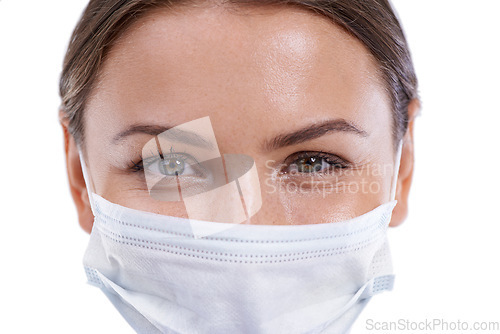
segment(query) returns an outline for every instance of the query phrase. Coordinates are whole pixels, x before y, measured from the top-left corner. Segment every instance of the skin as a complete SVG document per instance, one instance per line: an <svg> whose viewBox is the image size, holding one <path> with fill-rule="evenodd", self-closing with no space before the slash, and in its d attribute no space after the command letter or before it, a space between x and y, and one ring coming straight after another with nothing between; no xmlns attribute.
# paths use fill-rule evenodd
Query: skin
<svg viewBox="0 0 500 334"><path fill-rule="evenodd" d="M85 118L86 136L84 147L86 163L97 193L114 203L137 209L187 218L184 202L162 202L150 198L143 174L130 171L130 162L138 160L143 146L154 137L146 134L135 134L114 144L113 137L133 124L175 126L209 115L220 152L246 154L254 159L260 178L263 204L261 210L248 221L252 224L312 224L338 221L361 215L388 201L393 173L395 156L391 107L376 61L363 44L324 17L298 8L268 7L233 10L220 6L202 6L194 8L156 11L139 20L123 35L112 49L101 71L98 83L87 105ZM83 229L90 233L93 220L76 144L67 130L67 124L61 120L65 136L69 183ZM404 139L396 195L397 203L390 226L398 226L406 218L413 168L413 131L414 117L418 111L418 101L412 101L409 110L411 123ZM320 137L276 149L268 147L273 138L330 120L343 120L366 133L362 135L349 131L330 131ZM313 176L304 174L291 176L282 172L291 170L297 152L322 152L330 157L341 157L348 167ZM303 191L272 191L277 185L303 184ZM311 185L316 181L326 181L322 188L327 194L313 193Z"/></svg>

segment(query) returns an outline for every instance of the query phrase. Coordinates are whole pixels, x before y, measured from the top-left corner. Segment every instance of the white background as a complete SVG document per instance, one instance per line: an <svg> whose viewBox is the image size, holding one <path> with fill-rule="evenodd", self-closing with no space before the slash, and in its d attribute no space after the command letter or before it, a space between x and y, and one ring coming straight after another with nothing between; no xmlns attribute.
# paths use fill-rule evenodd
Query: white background
<svg viewBox="0 0 500 334"><path fill-rule="evenodd" d="M394 0L407 34L419 78L423 109L416 126L416 165L409 218L401 227L391 230L390 235L397 277L394 291L374 298L353 328L353 333L374 333L366 329L366 321L396 321L403 319L418 322L436 318L451 322L500 321L500 214L499 140L500 102L500 59L498 14L500 10L500 1L430 0ZM0 333L132 333L127 324L99 290L87 284L81 262L88 237L79 227L66 180L62 135L58 122L58 82L63 56L71 33L86 3L82 0L25 1L1 0L0 5L0 191L1 221L0 240Z"/></svg>

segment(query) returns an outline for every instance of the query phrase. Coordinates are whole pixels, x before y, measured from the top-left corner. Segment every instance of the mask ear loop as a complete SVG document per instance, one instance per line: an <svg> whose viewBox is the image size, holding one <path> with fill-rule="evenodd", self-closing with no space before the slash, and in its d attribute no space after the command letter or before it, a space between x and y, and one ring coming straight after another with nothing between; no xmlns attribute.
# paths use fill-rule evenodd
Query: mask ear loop
<svg viewBox="0 0 500 334"><path fill-rule="evenodd" d="M90 204L92 212L95 216L95 207L94 198L95 188L87 168L85 160L83 156L82 149L78 148L81 166L84 179L86 186Z"/></svg>
<svg viewBox="0 0 500 334"><path fill-rule="evenodd" d="M398 178L402 153L403 140L402 138L399 142L396 154L395 165L393 177L391 185L390 201L391 201L395 200L397 185Z"/></svg>

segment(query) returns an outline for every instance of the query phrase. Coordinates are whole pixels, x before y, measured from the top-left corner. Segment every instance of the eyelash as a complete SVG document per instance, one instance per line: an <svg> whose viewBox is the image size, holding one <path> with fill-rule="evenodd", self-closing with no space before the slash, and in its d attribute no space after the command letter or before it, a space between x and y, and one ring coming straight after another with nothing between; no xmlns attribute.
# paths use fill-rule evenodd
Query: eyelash
<svg viewBox="0 0 500 334"><path fill-rule="evenodd" d="M138 172L142 172L144 169L143 163L143 159L141 155L138 162L131 160L131 164L128 167L129 170L135 173Z"/></svg>

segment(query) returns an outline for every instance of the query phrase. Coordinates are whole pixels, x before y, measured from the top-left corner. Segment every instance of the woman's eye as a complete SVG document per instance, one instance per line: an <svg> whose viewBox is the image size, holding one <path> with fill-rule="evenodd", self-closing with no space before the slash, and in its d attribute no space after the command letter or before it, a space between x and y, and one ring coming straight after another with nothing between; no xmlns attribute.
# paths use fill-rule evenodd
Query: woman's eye
<svg viewBox="0 0 500 334"><path fill-rule="evenodd" d="M151 174L162 175L167 177L176 176L191 176L200 177L204 174L201 169L201 165L190 155L183 153L171 153L163 155L163 157L157 156L145 158L139 163L134 163L133 170L136 171L141 171L145 170Z"/></svg>
<svg viewBox="0 0 500 334"><path fill-rule="evenodd" d="M177 154L168 154L163 156L163 158L155 157L153 161L144 160L144 168L148 170L148 172L155 174L167 176L199 176L199 172L195 169L197 164L196 160L189 155L181 154L175 153Z"/></svg>
<svg viewBox="0 0 500 334"><path fill-rule="evenodd" d="M337 156L327 154L323 153L316 153L313 152L309 153L303 153L295 156L291 162L287 164L287 166L283 172L287 174L322 174L326 173L331 172L336 169L343 169L348 167L348 163L344 160Z"/></svg>

